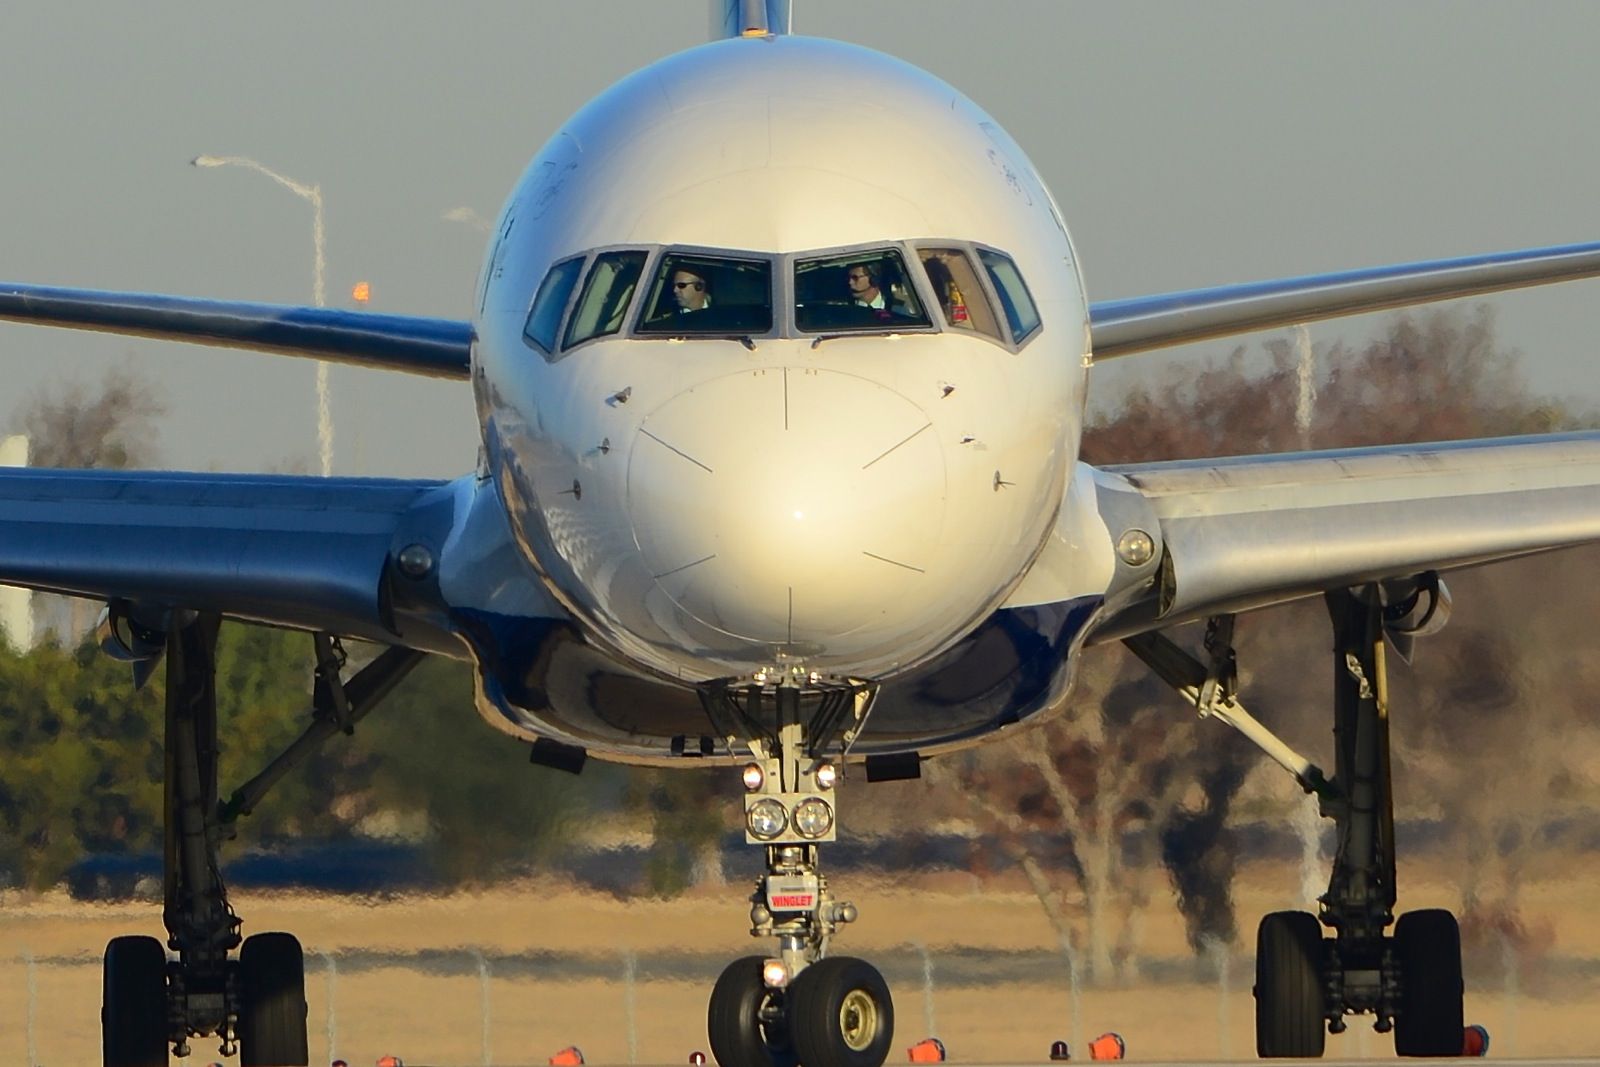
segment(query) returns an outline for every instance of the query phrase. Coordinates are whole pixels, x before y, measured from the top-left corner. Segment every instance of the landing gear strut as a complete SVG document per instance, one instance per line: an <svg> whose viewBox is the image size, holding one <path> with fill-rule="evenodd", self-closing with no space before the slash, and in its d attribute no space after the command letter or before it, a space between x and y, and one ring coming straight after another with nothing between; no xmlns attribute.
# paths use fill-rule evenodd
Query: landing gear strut
<svg viewBox="0 0 1600 1067"><path fill-rule="evenodd" d="M753 687L740 695L721 689L707 696L715 720L758 726L769 695L777 728L748 730L746 740L755 758L744 769L747 842L764 848L767 868L751 898L752 936L777 938L775 955L739 958L726 968L713 989L708 1010L708 1032L713 1054L721 1067L882 1067L893 1037L894 1007L886 982L875 967L857 958L828 955L829 942L839 927L858 918L855 905L834 899L819 869L820 845L837 839L836 786L841 766L823 755L835 731L849 743L870 707L870 692L846 689L823 695L810 717L802 717L800 690L781 685L774 691Z"/></svg>
<svg viewBox="0 0 1600 1067"><path fill-rule="evenodd" d="M218 860L219 845L235 818L247 813L272 784L327 737L352 727L421 657L420 652L388 650L344 686L337 673L343 661L332 638L318 634L318 693L311 727L287 751L223 805L218 805L218 729L215 684L215 654L219 616L174 613L166 639L164 859L164 922L168 932L166 948L153 936L116 937L107 946L103 971L102 1042L104 1067L166 1067L169 1052L187 1058L190 1037L217 1036L223 1057L238 1054L244 1067L308 1065L303 955L299 942L288 933L265 933L242 939L241 922L229 903Z"/></svg>
<svg viewBox="0 0 1600 1067"><path fill-rule="evenodd" d="M1347 1015L1373 1014L1378 1032L1394 1031L1396 1052L1405 1056L1457 1056L1463 1047L1463 987L1459 931L1454 916L1443 910L1414 911L1395 921L1396 871L1381 589L1376 585L1325 594L1333 632L1335 773L1331 780L1251 718L1234 696L1231 616L1212 619L1205 639L1210 664L1200 663L1159 634L1137 635L1125 643L1166 681L1194 702L1203 716L1216 716L1243 732L1318 796L1321 814L1335 822L1337 844L1329 887L1320 899L1319 915L1285 911L1265 916L1258 929L1256 986L1257 1054L1264 1058L1321 1056L1327 1032L1342 1033ZM1321 926L1332 928L1332 938L1322 937Z"/></svg>

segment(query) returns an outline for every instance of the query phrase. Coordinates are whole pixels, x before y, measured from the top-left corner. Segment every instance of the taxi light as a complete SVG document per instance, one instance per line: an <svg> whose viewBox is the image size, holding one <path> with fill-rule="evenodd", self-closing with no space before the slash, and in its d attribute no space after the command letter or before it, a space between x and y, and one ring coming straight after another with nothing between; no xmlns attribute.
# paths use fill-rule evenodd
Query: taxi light
<svg viewBox="0 0 1600 1067"><path fill-rule="evenodd" d="M749 763L743 769L742 776L743 784L747 791L752 792L758 791L764 783L765 775L760 765L756 763Z"/></svg>
<svg viewBox="0 0 1600 1067"><path fill-rule="evenodd" d="M789 972L787 967L781 959L766 959L763 964L762 975L764 985L771 989L781 989L787 987L789 980Z"/></svg>
<svg viewBox="0 0 1600 1067"><path fill-rule="evenodd" d="M824 790L832 790L837 783L837 769L832 763L824 762L817 766L815 773L815 781L818 788Z"/></svg>
<svg viewBox="0 0 1600 1067"><path fill-rule="evenodd" d="M833 825L833 814L827 802L817 797L805 799L794 811L794 828L801 836L814 839L826 835Z"/></svg>

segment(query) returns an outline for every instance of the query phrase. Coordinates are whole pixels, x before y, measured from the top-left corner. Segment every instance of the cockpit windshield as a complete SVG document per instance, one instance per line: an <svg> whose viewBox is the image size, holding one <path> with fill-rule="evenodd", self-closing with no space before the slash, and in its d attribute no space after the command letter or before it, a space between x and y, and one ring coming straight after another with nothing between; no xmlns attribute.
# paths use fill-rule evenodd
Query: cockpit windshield
<svg viewBox="0 0 1600 1067"><path fill-rule="evenodd" d="M804 332L890 331L931 326L906 272L900 253L891 249L858 251L828 257L795 260L795 325Z"/></svg>
<svg viewBox="0 0 1600 1067"><path fill-rule="evenodd" d="M813 345L829 337L868 334L887 336L908 332L965 332L1011 350L1023 348L1040 331L1040 313L1014 261L1002 252L966 241L929 240L896 245L765 255L759 252L672 248L601 248L555 262L538 286L525 323L524 338L553 362L584 344L611 336L720 338L739 341L753 351L758 340L811 334Z"/></svg>
<svg viewBox="0 0 1600 1067"><path fill-rule="evenodd" d="M677 336L700 335L761 335L772 331L771 262L694 254L668 253L660 258L636 333Z"/></svg>
<svg viewBox="0 0 1600 1067"><path fill-rule="evenodd" d="M619 331L646 261L646 252L625 250L598 254L589 270L583 290L569 322L563 347L568 348L595 337L613 334Z"/></svg>

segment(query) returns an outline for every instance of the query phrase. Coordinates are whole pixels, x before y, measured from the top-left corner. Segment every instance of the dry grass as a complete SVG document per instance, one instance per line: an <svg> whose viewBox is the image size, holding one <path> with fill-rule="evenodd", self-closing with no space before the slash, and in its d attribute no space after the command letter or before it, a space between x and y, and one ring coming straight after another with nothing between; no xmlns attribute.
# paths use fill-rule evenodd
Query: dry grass
<svg viewBox="0 0 1600 1067"><path fill-rule="evenodd" d="M761 950L747 935L743 885L668 901L623 902L534 881L485 893L366 903L305 895L241 896L235 901L250 930L292 929L307 945L313 1062L326 1062L330 989L334 1003L338 1052L358 1065L394 1051L413 1063L483 1063L486 1002L489 1050L496 1063L542 1063L552 1051L576 1042L594 1063L683 1063L691 1049L705 1049L704 1010L709 983L642 973L630 984L623 979L623 954L688 951L721 960ZM883 880L835 886L860 906L864 921L844 934L835 950L868 957L926 942L935 969L931 997L917 977L898 976L896 1053L927 1033L928 1011L954 1060L1040 1061L1054 1038L1073 1039L1074 1002L1063 966L1061 979L964 985L940 982L939 959L956 948L996 954L1038 950L1054 941L1037 902L1023 890L1003 883L981 887L967 876L943 876L910 890ZM159 909L150 905L90 906L56 896L0 899L0 1063L27 1063L30 1001L37 1063L50 1067L98 1062L99 954L106 940L121 933L160 933ZM1572 977L1571 961L1600 961L1600 920L1588 905L1600 864L1586 857L1524 893L1526 916L1548 924L1556 936L1546 955L1525 961L1513 984L1469 982L1469 1019L1490 1026L1496 1055L1571 1056L1600 1052L1594 1010L1600 979ZM1254 1050L1247 944L1230 961L1229 989L1212 979L1080 991L1077 1041L1113 1028L1123 1034L1135 1059L1248 1058ZM484 977L466 961L475 947L493 958L550 951L576 954L591 961L590 972L574 978L528 971ZM1241 917L1291 906L1296 870L1259 865L1247 871L1237 890ZM1184 958L1182 928L1171 908L1157 906L1145 924L1144 951L1154 959ZM1359 1024L1329 1046L1339 1056L1389 1056L1390 1040ZM1408 870L1407 907L1453 906L1451 887ZM443 969L373 962L373 951L446 954ZM322 954L363 954L365 966L344 968L331 983ZM198 1045L195 1063L209 1062L215 1045Z"/></svg>

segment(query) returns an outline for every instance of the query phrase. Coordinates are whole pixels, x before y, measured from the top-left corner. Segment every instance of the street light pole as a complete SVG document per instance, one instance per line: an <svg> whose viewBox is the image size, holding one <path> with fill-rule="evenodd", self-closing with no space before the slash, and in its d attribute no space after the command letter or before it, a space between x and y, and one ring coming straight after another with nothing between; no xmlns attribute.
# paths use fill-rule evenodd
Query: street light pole
<svg viewBox="0 0 1600 1067"><path fill-rule="evenodd" d="M323 203L319 185L305 185L277 172L250 158L234 156L220 157L201 154L190 162L197 167L239 166L262 174L310 203L313 209L314 274L313 289L314 305L319 308L326 307L325 276L325 238ZM318 433L321 473L325 478L332 474L333 434L329 387L329 366L327 362L318 360L316 372L316 390L318 410Z"/></svg>

